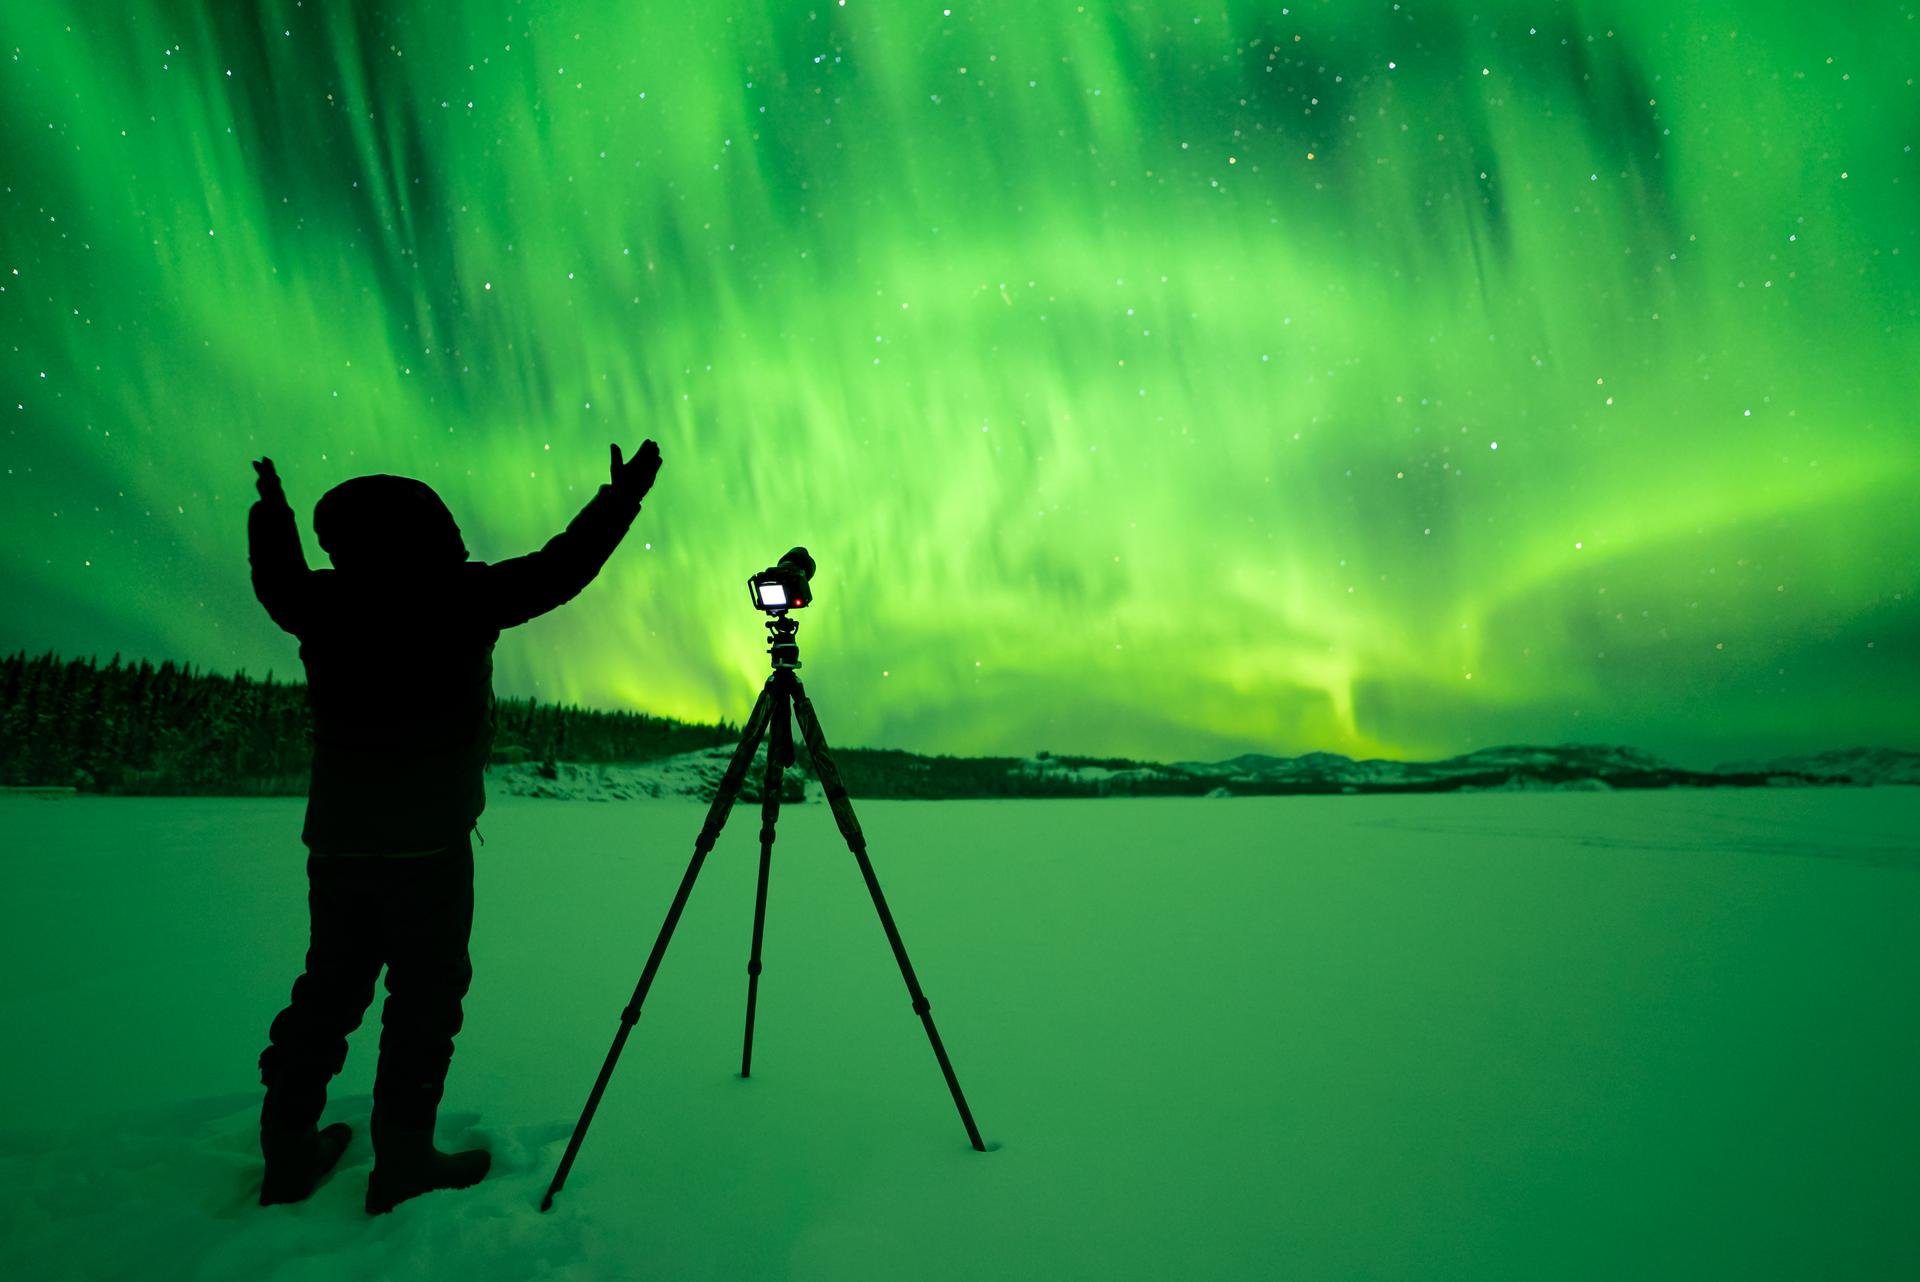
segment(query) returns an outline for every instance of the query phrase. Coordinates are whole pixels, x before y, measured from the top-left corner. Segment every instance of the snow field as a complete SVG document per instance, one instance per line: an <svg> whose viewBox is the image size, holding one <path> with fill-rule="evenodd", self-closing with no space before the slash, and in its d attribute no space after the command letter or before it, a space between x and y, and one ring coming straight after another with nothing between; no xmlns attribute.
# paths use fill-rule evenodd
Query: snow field
<svg viewBox="0 0 1920 1282"><path fill-rule="evenodd" d="M536 1211L688 859L706 807L677 799L608 804L496 798L481 824L472 989L441 1119L441 1146L487 1143L495 1171L478 1189L426 1196L379 1220L362 1214L378 995L326 1114L357 1128L341 1166L306 1204L258 1208L256 1056L305 950L300 800L0 798L0 1028L0 1275L29 1279L437 1277L552 1278L1881 1278L1917 1270L1920 1112L1909 1082L1919 1046L1920 790L1884 789L857 804L875 866L991 1154L971 1152L858 873L824 806L788 807L776 843L752 1081L737 1078L760 813L738 806L700 879L574 1170L552 1214Z"/></svg>

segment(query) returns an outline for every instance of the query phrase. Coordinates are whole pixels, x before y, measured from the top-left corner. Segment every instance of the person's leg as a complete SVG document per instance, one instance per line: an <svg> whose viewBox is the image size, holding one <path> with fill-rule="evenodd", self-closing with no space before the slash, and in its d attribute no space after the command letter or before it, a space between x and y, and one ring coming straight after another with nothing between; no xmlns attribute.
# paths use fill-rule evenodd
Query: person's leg
<svg viewBox="0 0 1920 1282"><path fill-rule="evenodd" d="M387 892L382 907L382 926L388 967L379 1063L374 1092L376 1108L402 1125L433 1125L463 1017L462 1004L472 977L469 948L473 911L473 860L470 846L463 843L431 856L393 857L384 860Z"/></svg>
<svg viewBox="0 0 1920 1282"><path fill-rule="evenodd" d="M433 1147L433 1130L472 973L468 948L473 914L473 862L470 844L464 841L435 855L387 859L388 895L385 902L384 933L388 962L381 1048L371 1118L375 1158L366 1201L368 1213L384 1213L405 1199L436 1189L467 1187L482 1179L491 1160L483 1149L445 1155Z"/></svg>
<svg viewBox="0 0 1920 1282"><path fill-rule="evenodd" d="M310 939L305 971L294 983L290 1003L271 1022L269 1044L259 1058L262 1082L269 1090L262 1123L288 1132L312 1129L323 1110L328 1081L345 1065L348 1035L358 1027L370 1002L381 965L378 902L369 891L362 861L353 857L309 856Z"/></svg>
<svg viewBox="0 0 1920 1282"><path fill-rule="evenodd" d="M328 1082L345 1064L348 1035L360 1024L381 965L376 904L365 883L364 870L351 858L309 857L310 942L305 971L294 983L291 1002L271 1023L269 1044L259 1058L262 1083L268 1088L261 1115L261 1144L266 1167L259 1200L263 1206L305 1199L345 1149L352 1131L343 1123L318 1130Z"/></svg>

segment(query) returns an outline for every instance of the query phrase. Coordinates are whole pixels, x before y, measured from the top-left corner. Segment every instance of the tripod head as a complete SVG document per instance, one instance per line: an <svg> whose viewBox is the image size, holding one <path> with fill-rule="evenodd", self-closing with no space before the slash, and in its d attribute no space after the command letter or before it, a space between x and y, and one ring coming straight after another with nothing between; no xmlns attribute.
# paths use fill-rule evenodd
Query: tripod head
<svg viewBox="0 0 1920 1282"><path fill-rule="evenodd" d="M796 669L802 666L795 637L799 621L790 615L782 615L766 620L765 625L769 632L768 650L773 669Z"/></svg>

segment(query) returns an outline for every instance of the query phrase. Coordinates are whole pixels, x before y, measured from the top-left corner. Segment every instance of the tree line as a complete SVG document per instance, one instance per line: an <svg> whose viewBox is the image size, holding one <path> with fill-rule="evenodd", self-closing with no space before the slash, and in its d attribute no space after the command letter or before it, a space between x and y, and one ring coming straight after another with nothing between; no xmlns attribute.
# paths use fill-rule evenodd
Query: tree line
<svg viewBox="0 0 1920 1282"><path fill-rule="evenodd" d="M0 659L0 786L55 786L108 794L189 795L305 795L312 752L312 728L305 683L209 672L188 664L69 659L21 652ZM855 798L927 799L1197 794L1218 783L1179 776L1110 782L1032 770L1021 758L929 756L900 750L830 746L847 792ZM632 764L740 740L741 727L733 723L693 724L644 714L504 698L495 701L494 763L537 762L551 777L558 762ZM1065 758L1042 752L1037 757L1061 766L1098 765L1117 770L1140 764L1122 759ZM796 735L795 775L813 777L811 761Z"/></svg>
<svg viewBox="0 0 1920 1282"><path fill-rule="evenodd" d="M297 795L305 794L312 751L312 728L305 683L208 672L170 661L123 663L118 653L104 666L94 658L61 660L51 652L33 658L22 651L0 660L0 783L9 786L68 786L91 792L138 794ZM497 699L493 755L496 761L636 762L738 740L739 729L726 723L699 725L636 713L599 711L522 699Z"/></svg>

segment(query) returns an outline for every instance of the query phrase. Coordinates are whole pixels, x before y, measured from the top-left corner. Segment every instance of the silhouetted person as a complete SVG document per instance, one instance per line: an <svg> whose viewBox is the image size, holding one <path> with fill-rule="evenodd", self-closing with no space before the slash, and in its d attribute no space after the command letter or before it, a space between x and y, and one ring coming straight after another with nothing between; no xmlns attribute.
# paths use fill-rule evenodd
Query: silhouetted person
<svg viewBox="0 0 1920 1282"><path fill-rule="evenodd" d="M371 1123L375 1159L365 1205L374 1215L426 1190L470 1187L489 1169L488 1152L440 1153L432 1134L471 975L468 947L473 907L472 832L485 803L482 775L493 737L492 649L500 633L569 601L593 579L630 526L661 465L658 447L649 439L630 462L612 446L610 479L563 531L535 553L490 565L469 561L459 528L439 496L421 481L384 474L353 478L326 492L314 511L314 531L335 569L309 571L294 518L271 459L255 462L260 498L248 515L253 589L275 622L300 640L313 718L314 752L305 825L311 932L305 966L261 1056L263 1205L303 1199L336 1162L352 1133L343 1122L318 1130L328 1082L345 1064L348 1034L359 1026L384 963L387 989Z"/></svg>

